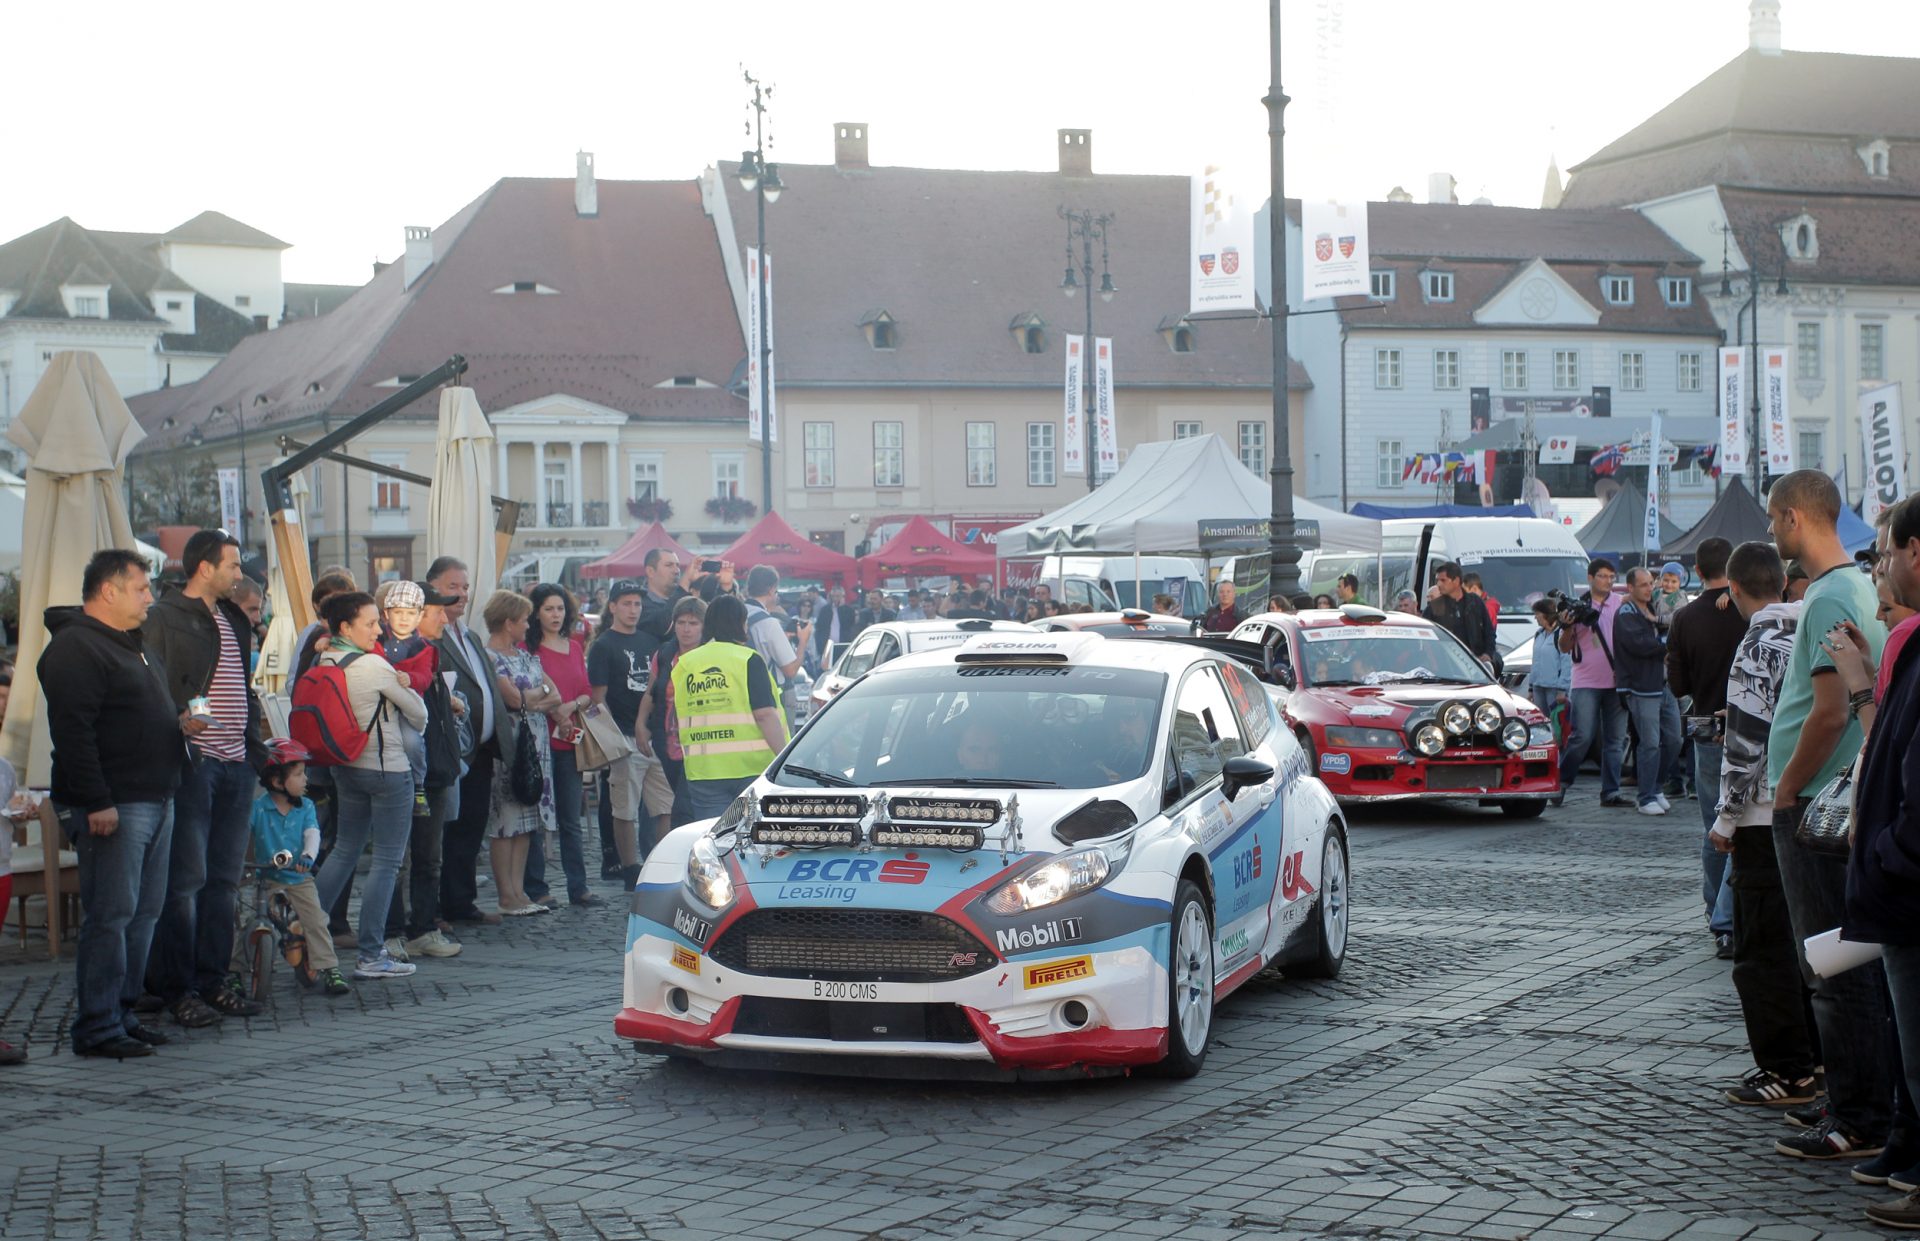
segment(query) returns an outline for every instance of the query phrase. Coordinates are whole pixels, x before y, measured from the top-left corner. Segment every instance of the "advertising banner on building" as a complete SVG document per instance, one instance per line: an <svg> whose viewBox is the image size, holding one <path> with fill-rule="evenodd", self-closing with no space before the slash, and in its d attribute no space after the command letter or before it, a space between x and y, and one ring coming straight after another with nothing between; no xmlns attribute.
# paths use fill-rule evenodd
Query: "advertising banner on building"
<svg viewBox="0 0 1920 1241"><path fill-rule="evenodd" d="M747 291L746 369L745 380L747 391L750 442L760 443L763 433L763 416L760 377L761 353L760 338L761 316L760 312L761 296L760 251L754 247L747 247L746 281Z"/></svg>
<svg viewBox="0 0 1920 1241"><path fill-rule="evenodd" d="M1646 499L1643 527L1643 547L1650 553L1657 553L1661 546L1661 530L1658 503L1659 489L1660 449L1662 445L1662 413L1656 409L1651 416L1648 444Z"/></svg>
<svg viewBox="0 0 1920 1241"><path fill-rule="evenodd" d="M217 482L222 520L222 528L237 535L240 529L240 512L242 507L239 470L235 468L219 468L217 472Z"/></svg>
<svg viewBox="0 0 1920 1241"><path fill-rule="evenodd" d="M1084 385L1083 376L1085 337L1069 334L1065 339L1064 411L1061 450L1061 473L1067 475L1085 475L1087 468L1086 453L1086 429L1083 421L1082 398Z"/></svg>
<svg viewBox="0 0 1920 1241"><path fill-rule="evenodd" d="M1859 399L1858 418L1862 432L1867 475L1861 516L1870 526L1882 510L1895 504L1906 494L1904 434L1899 384L1888 384L1861 392Z"/></svg>
<svg viewBox="0 0 1920 1241"><path fill-rule="evenodd" d="M1367 204L1302 200L1302 297L1305 301L1345 295L1371 295L1371 278L1367 231Z"/></svg>
<svg viewBox="0 0 1920 1241"><path fill-rule="evenodd" d="M1576 437L1569 435L1554 435L1545 437L1540 441L1538 463L1542 465L1569 465L1574 462L1577 443Z"/></svg>
<svg viewBox="0 0 1920 1241"><path fill-rule="evenodd" d="M1095 377L1096 401L1096 434L1097 476L1103 479L1117 472L1118 461L1116 417L1113 387L1113 349L1111 338L1096 338Z"/></svg>
<svg viewBox="0 0 1920 1241"><path fill-rule="evenodd" d="M1190 180L1190 313L1257 309L1254 258L1254 215L1252 205L1240 203L1229 191L1223 168L1211 166Z"/></svg>
<svg viewBox="0 0 1920 1241"><path fill-rule="evenodd" d="M776 393L777 347L775 327L773 262L770 255L762 255L761 260L764 269L766 356L766 407L764 414L766 431L769 442L778 444L777 397Z"/></svg>
<svg viewBox="0 0 1920 1241"><path fill-rule="evenodd" d="M1762 412L1767 430L1767 473L1777 477L1795 469L1793 445L1787 394L1788 351L1785 346L1767 347L1762 350L1761 389Z"/></svg>
<svg viewBox="0 0 1920 1241"><path fill-rule="evenodd" d="M1718 352L1719 362L1716 393L1716 413L1719 425L1719 451L1717 460L1723 475L1743 476L1748 466L1749 437L1747 423L1747 402L1745 390L1746 352L1745 347L1723 347Z"/></svg>

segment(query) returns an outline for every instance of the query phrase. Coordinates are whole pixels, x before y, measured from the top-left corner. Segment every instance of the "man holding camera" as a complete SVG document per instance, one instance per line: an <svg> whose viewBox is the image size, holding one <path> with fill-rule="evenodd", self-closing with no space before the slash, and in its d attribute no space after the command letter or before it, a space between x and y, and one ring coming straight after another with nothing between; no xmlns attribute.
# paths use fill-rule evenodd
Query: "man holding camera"
<svg viewBox="0 0 1920 1241"><path fill-rule="evenodd" d="M1612 591L1616 573L1615 565L1604 559L1595 559L1589 563L1589 589L1576 601L1563 603L1559 648L1572 656L1572 729L1562 760L1561 785L1563 791L1573 785L1585 756L1597 740L1601 743L1601 805L1623 807L1632 803L1619 792L1627 729L1627 714L1618 694L1611 643L1614 619L1623 600Z"/></svg>
<svg viewBox="0 0 1920 1241"><path fill-rule="evenodd" d="M1613 629L1616 682L1637 733L1636 774L1639 789L1638 812L1645 815L1665 815L1671 804L1662 791L1662 777L1676 759L1681 746L1681 722L1677 701L1666 686L1666 647L1654 607L1655 576L1649 569L1638 567L1628 571L1628 594L1616 612Z"/></svg>
<svg viewBox="0 0 1920 1241"><path fill-rule="evenodd" d="M1696 550L1696 566L1704 587L1700 596L1674 613L1669 633L1666 663L1668 685L1675 696L1691 696L1691 707L1685 718L1685 731L1693 741L1695 786L1705 834L1712 828L1720 795L1724 727L1730 670L1748 624L1741 610L1724 602L1730 591L1726 570L1733 549L1726 538L1708 538ZM1703 895L1718 954L1724 959L1732 959L1732 898L1725 855L1702 834Z"/></svg>

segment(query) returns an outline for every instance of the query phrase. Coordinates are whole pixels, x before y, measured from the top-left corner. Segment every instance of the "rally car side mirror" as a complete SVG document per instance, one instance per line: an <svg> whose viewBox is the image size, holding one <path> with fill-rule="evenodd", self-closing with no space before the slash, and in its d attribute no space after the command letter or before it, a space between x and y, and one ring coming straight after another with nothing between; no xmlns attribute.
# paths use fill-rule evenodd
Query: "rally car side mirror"
<svg viewBox="0 0 1920 1241"><path fill-rule="evenodd" d="M1222 767L1223 793L1228 800L1234 800L1242 789L1266 783L1275 775L1273 767L1250 756L1242 755L1228 759Z"/></svg>

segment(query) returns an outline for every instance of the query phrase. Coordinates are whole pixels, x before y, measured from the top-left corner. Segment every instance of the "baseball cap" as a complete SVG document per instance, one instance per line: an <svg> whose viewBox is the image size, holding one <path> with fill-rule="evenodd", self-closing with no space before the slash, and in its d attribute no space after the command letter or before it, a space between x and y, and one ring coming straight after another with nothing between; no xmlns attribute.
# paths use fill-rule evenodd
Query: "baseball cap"
<svg viewBox="0 0 1920 1241"><path fill-rule="evenodd" d="M637 579L623 578L614 581L608 589L608 601L612 602L626 596L643 594L642 584Z"/></svg>
<svg viewBox="0 0 1920 1241"><path fill-rule="evenodd" d="M408 583L415 587L420 593L423 604L427 606L450 606L461 601L460 596L448 595L438 591L425 582Z"/></svg>

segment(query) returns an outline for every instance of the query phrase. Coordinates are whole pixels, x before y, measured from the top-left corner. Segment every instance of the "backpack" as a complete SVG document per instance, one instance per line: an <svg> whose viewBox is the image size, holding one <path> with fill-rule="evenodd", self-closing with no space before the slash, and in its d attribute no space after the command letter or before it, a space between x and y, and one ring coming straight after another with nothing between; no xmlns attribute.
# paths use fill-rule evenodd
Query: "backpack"
<svg viewBox="0 0 1920 1241"><path fill-rule="evenodd" d="M288 722L289 736L308 750L310 766L342 766L352 763L364 750L373 725L362 728L353 712L346 682L346 668L361 656L356 652L333 664L315 662L293 685Z"/></svg>

